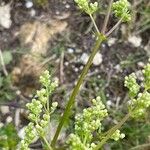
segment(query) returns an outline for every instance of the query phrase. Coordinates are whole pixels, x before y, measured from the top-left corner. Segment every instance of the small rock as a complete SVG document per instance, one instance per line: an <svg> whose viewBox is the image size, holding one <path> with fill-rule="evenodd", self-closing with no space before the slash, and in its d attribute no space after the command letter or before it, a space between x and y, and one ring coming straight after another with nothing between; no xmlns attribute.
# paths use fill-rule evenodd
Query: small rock
<svg viewBox="0 0 150 150"><path fill-rule="evenodd" d="M31 17L34 17L36 15L36 11L33 9L31 9L30 13Z"/></svg>
<svg viewBox="0 0 150 150"><path fill-rule="evenodd" d="M74 69L76 73L77 72L80 70L77 68Z"/></svg>
<svg viewBox="0 0 150 150"><path fill-rule="evenodd" d="M11 13L10 15L11 8L9 4L8 5L0 6L0 25L5 28L8 29L9 29L12 23L11 18Z"/></svg>
<svg viewBox="0 0 150 150"><path fill-rule="evenodd" d="M82 64L79 69L82 70L83 68Z"/></svg>
<svg viewBox="0 0 150 150"><path fill-rule="evenodd" d="M9 107L7 106L1 106L1 110L2 114L5 114L9 113Z"/></svg>
<svg viewBox="0 0 150 150"><path fill-rule="evenodd" d="M111 106L112 105L112 101L110 100L109 99L106 103L107 106Z"/></svg>
<svg viewBox="0 0 150 150"><path fill-rule="evenodd" d="M25 127L24 127L20 129L18 133L18 136L22 139L24 139L25 135Z"/></svg>
<svg viewBox="0 0 150 150"><path fill-rule="evenodd" d="M73 48L69 48L67 50L69 54L70 52L70 54L74 53L74 49Z"/></svg>
<svg viewBox="0 0 150 150"><path fill-rule="evenodd" d="M120 64L117 64L114 68L114 70L115 68L117 73L122 72L122 68L121 68Z"/></svg>
<svg viewBox="0 0 150 150"><path fill-rule="evenodd" d="M13 120L11 116L8 116L6 119L7 124L8 123L12 122L12 120Z"/></svg>
<svg viewBox="0 0 150 150"><path fill-rule="evenodd" d="M61 13L58 11L56 11L55 14L58 15Z"/></svg>
<svg viewBox="0 0 150 150"><path fill-rule="evenodd" d="M108 92L106 95L106 97L109 97L110 96Z"/></svg>
<svg viewBox="0 0 150 150"><path fill-rule="evenodd" d="M141 37L137 36L129 36L128 38L128 42L129 42L135 47L139 47L140 46L142 41Z"/></svg>
<svg viewBox="0 0 150 150"><path fill-rule="evenodd" d="M16 92L17 95L20 95L21 93L20 89L19 91L18 89Z"/></svg>
<svg viewBox="0 0 150 150"><path fill-rule="evenodd" d="M33 2L31 1L27 1L25 4L26 8L28 8L28 9L32 7L33 7Z"/></svg>
<svg viewBox="0 0 150 150"><path fill-rule="evenodd" d="M107 44L108 42L108 46L112 46L114 43L115 45L115 43L117 39L115 38L112 38L108 39L108 40Z"/></svg>
<svg viewBox="0 0 150 150"><path fill-rule="evenodd" d="M85 65L87 63L89 56L87 53L83 53L80 58L80 62L84 64Z"/></svg>
<svg viewBox="0 0 150 150"><path fill-rule="evenodd" d="M0 123L0 127L1 129L4 125L1 121Z"/></svg>
<svg viewBox="0 0 150 150"><path fill-rule="evenodd" d="M144 81L144 79L143 74L141 70L139 70L135 72L136 75L140 81Z"/></svg>
<svg viewBox="0 0 150 150"><path fill-rule="evenodd" d="M142 68L146 65L142 62L138 62L137 65Z"/></svg>
<svg viewBox="0 0 150 150"><path fill-rule="evenodd" d="M71 7L69 6L71 5L67 4L65 6L67 9Z"/></svg>
<svg viewBox="0 0 150 150"><path fill-rule="evenodd" d="M106 44L102 43L101 47L102 45L102 48L104 48L106 47Z"/></svg>
<svg viewBox="0 0 150 150"><path fill-rule="evenodd" d="M66 67L67 66L69 65L69 62L66 62L64 63Z"/></svg>
<svg viewBox="0 0 150 150"><path fill-rule="evenodd" d="M93 64L96 66L100 65L102 62L102 55L99 53L97 53L94 58L93 60Z"/></svg>

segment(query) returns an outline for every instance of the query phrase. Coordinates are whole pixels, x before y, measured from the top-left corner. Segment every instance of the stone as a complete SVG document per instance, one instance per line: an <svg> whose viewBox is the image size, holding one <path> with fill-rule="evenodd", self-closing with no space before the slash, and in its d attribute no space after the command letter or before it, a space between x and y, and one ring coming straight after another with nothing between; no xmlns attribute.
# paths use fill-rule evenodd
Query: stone
<svg viewBox="0 0 150 150"><path fill-rule="evenodd" d="M9 29L12 23L10 11L11 11L11 8L9 4L2 6L0 6L0 25L5 28L8 29Z"/></svg>
<svg viewBox="0 0 150 150"><path fill-rule="evenodd" d="M129 36L128 39L129 44L130 43L135 47L139 47L141 45L142 39L140 36Z"/></svg>
<svg viewBox="0 0 150 150"><path fill-rule="evenodd" d="M102 55L99 53L97 53L94 58L93 61L93 65L97 66L101 64L102 62Z"/></svg>
<svg viewBox="0 0 150 150"><path fill-rule="evenodd" d="M89 56L87 53L83 53L80 58L80 62L85 65L87 63Z"/></svg>

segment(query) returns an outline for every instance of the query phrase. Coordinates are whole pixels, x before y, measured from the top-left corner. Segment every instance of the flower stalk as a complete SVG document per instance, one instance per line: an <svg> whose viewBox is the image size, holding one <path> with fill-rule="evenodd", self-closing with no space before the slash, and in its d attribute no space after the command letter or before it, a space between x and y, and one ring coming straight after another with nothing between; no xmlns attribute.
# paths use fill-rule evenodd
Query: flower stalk
<svg viewBox="0 0 150 150"><path fill-rule="evenodd" d="M94 57L98 51L101 44L105 39L105 37L106 36L99 34L97 38L97 40L90 56L87 63L83 69L81 74L75 87L74 90L73 90L69 100L66 107L63 115L60 121L55 134L53 139L51 143L51 146L54 147L58 138L60 132L65 121L66 121L70 114L70 110L71 110L73 105L75 101L75 99L80 89L80 87L82 84L89 69L91 65L94 58Z"/></svg>

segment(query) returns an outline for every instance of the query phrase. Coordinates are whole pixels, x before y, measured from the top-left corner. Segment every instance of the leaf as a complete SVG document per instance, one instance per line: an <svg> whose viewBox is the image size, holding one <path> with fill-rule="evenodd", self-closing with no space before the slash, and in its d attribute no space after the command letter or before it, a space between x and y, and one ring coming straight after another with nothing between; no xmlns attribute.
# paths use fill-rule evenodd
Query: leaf
<svg viewBox="0 0 150 150"><path fill-rule="evenodd" d="M12 55L9 51L6 51L2 52L2 54L4 62L5 65L9 64L12 60L13 59ZM0 69L2 66L0 62L0 64Z"/></svg>
<svg viewBox="0 0 150 150"><path fill-rule="evenodd" d="M17 132L13 124L9 123L11 124L8 124L4 126L1 128L0 129L0 150L1 148L4 149L15 150L17 145L19 141L19 136L18 138Z"/></svg>

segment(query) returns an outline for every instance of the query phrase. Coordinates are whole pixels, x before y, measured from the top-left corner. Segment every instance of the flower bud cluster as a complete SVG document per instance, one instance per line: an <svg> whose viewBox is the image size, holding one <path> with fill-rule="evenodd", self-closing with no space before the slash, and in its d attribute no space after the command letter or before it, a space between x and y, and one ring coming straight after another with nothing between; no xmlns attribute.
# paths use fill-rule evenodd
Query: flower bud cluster
<svg viewBox="0 0 150 150"><path fill-rule="evenodd" d="M70 134L68 141L67 139L67 144L71 145L70 146L70 149L75 150L84 150L87 148L85 146L78 135L74 134Z"/></svg>
<svg viewBox="0 0 150 150"><path fill-rule="evenodd" d="M97 2L91 3L89 3L89 0L74 0L77 4L81 10L85 11L86 13L90 15L97 11L98 7L98 3Z"/></svg>
<svg viewBox="0 0 150 150"><path fill-rule="evenodd" d="M115 133L111 136L111 140L112 139L116 141L120 140L118 139L122 139L126 136L125 135L124 133L120 133L120 130L116 130Z"/></svg>
<svg viewBox="0 0 150 150"><path fill-rule="evenodd" d="M69 137L70 145L71 146L72 141L74 144L75 145L79 145L84 142L84 147L85 145L86 149L89 149L94 146L94 143L91 143L91 141L93 137L93 132L98 130L101 131L101 122L108 114L106 108L105 110L105 106L102 102L100 97L96 97L98 98L92 100L92 104L93 104L91 107L84 109L82 114L78 114L75 119L76 119L75 124L75 134L70 139ZM75 139L78 137L79 140ZM92 144L89 144L90 143Z"/></svg>
<svg viewBox="0 0 150 150"><path fill-rule="evenodd" d="M45 137L46 133L46 130L45 130L48 126L50 120L50 116L55 110L57 106L57 102L53 102L50 111L47 107L46 104L49 103L48 99L50 95L54 90L58 84L56 81L52 82L50 79L51 76L50 76L48 71L45 71L43 75L40 78L40 82L42 83L43 87L42 89L37 91L36 94L37 99L33 98L31 102L26 105L29 111L30 111L29 116L28 116L31 121L27 127L26 129L25 136L24 140L21 141L21 150L25 150L28 149L29 144L31 143L35 136L36 135L42 138Z"/></svg>
<svg viewBox="0 0 150 150"><path fill-rule="evenodd" d="M126 86L129 90L129 96L132 98L134 98L137 94L139 91L140 87L137 83L136 81L137 77L136 77L135 73L134 73L130 74L130 75L125 77L125 83L124 81L125 88Z"/></svg>
<svg viewBox="0 0 150 150"><path fill-rule="evenodd" d="M150 93L146 91L143 93L139 93L137 99L134 99L132 100L130 106L129 104L129 109L132 113L132 117L137 118L144 115L148 107L150 107Z"/></svg>
<svg viewBox="0 0 150 150"><path fill-rule="evenodd" d="M53 81L52 82L50 74L48 70L47 70L42 74L44 75L40 76L40 82L43 86L44 87L48 90L49 94L50 95L55 89L58 85L58 81L57 80Z"/></svg>
<svg viewBox="0 0 150 150"><path fill-rule="evenodd" d="M28 109L29 111L30 109L29 118L30 119L33 121L35 121L39 119L39 116L42 111L43 106L40 101L36 100L37 99L32 99L32 102L31 103L27 103L26 106Z"/></svg>
<svg viewBox="0 0 150 150"><path fill-rule="evenodd" d="M144 70L142 71L144 75L145 85L145 87L147 90L150 89L150 64L147 64L144 68Z"/></svg>
<svg viewBox="0 0 150 150"><path fill-rule="evenodd" d="M48 114L43 114L43 116L39 122L39 123L35 125L36 130L38 134L40 137L44 137L46 135L46 131L45 128L47 127L50 120L50 115Z"/></svg>
<svg viewBox="0 0 150 150"><path fill-rule="evenodd" d="M58 105L58 103L57 102L53 102L51 108L51 113L50 111L51 115L56 109Z"/></svg>
<svg viewBox="0 0 150 150"><path fill-rule="evenodd" d="M131 100L129 102L129 110L132 116L132 117L137 118L144 115L146 111L147 108L150 107L150 94L148 90L150 89L150 64L147 64L144 68L143 72L144 78L144 87L143 92L139 93L140 86L137 84L135 74L132 73L132 74L127 77L125 77L125 86L129 89L129 93Z"/></svg>
<svg viewBox="0 0 150 150"><path fill-rule="evenodd" d="M113 3L113 9L116 17L120 18L121 19L122 17L122 21L125 22L130 21L131 20L131 16L129 12L130 2L129 4L128 0L119 0Z"/></svg>
<svg viewBox="0 0 150 150"><path fill-rule="evenodd" d="M25 132L26 136L25 137L21 142L20 148L21 147L20 149L23 150L29 150L28 145L29 147L29 145L37 135L36 132L35 127L34 129L34 124L33 123L29 123L27 127L25 128Z"/></svg>

